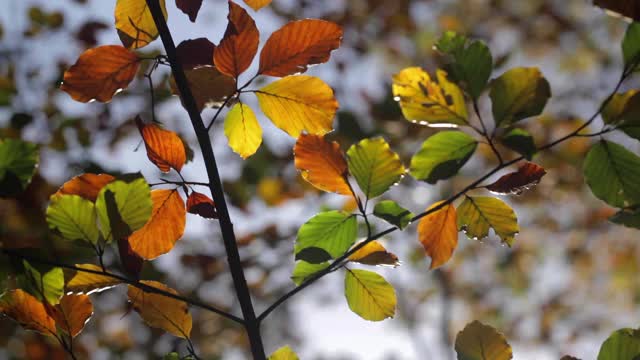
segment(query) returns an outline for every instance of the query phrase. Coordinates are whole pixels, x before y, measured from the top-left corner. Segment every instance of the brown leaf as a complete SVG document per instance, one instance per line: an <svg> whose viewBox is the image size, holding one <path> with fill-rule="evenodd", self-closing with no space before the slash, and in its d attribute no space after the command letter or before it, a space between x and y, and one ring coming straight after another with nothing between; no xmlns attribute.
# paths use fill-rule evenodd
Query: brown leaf
<svg viewBox="0 0 640 360"><path fill-rule="evenodd" d="M137 126L143 138L149 160L153 163L163 172L169 172L172 167L179 173L186 161L186 154L185 147L180 137L174 131L165 130L154 124L144 124L138 115L135 120Z"/></svg>
<svg viewBox="0 0 640 360"><path fill-rule="evenodd" d="M190 334L192 326L192 318L190 314L186 303L163 295L144 291L129 285L128 297L135 311L139 313L142 318L149 326L162 329L176 336L183 338L188 338ZM144 284L174 294L179 294L175 290L170 288L163 284L155 281L140 281Z"/></svg>
<svg viewBox="0 0 640 360"><path fill-rule="evenodd" d="M348 259L350 261L356 262L367 265L387 265L395 267L399 265L398 257L394 254L387 251L385 247L378 241L371 241L363 247L352 254Z"/></svg>
<svg viewBox="0 0 640 360"><path fill-rule="evenodd" d="M176 53L178 60L184 69L192 69L199 66L209 65L213 67L213 59L216 46L206 38L199 38L195 39L191 39L183 41L176 47Z"/></svg>
<svg viewBox="0 0 640 360"><path fill-rule="evenodd" d="M526 162L515 172L509 173L500 177L497 181L485 187L490 191L499 194L519 194L537 184L546 173L544 169L534 163Z"/></svg>
<svg viewBox="0 0 640 360"><path fill-rule="evenodd" d="M236 89L235 79L223 74L212 66L200 66L186 71L185 72L191 92L195 99L200 111L206 107L217 107L221 106L225 99L235 93ZM170 83L173 94L179 94L179 91L172 76ZM218 48L216 48L215 54Z"/></svg>
<svg viewBox="0 0 640 360"><path fill-rule="evenodd" d="M157 257L170 251L178 240L181 238L184 232L186 217L185 205L180 195L177 190L169 190L164 189L150 191L153 204L153 208L151 216L147 223L141 228L133 233L129 238L129 243L133 251L144 259L149 260Z"/></svg>
<svg viewBox="0 0 640 360"><path fill-rule="evenodd" d="M86 102L94 99L101 102L109 102L116 92L127 87L134 77L139 67L139 59L136 54L121 46L113 45L106 45L90 49L81 54L76 63L66 71L60 88L71 96L75 101Z"/></svg>
<svg viewBox="0 0 640 360"><path fill-rule="evenodd" d="M245 4L246 4L251 7L254 11L257 11L264 7L268 5L273 1L271 0L244 0Z"/></svg>
<svg viewBox="0 0 640 360"><path fill-rule="evenodd" d="M595 5L607 10L614 12L632 19L636 21L640 21L640 3L636 0L595 0L594 3Z"/></svg>
<svg viewBox="0 0 640 360"><path fill-rule="evenodd" d="M87 322L93 314L93 305L88 295L65 295L60 299L60 303L55 306L52 314L58 327L73 338L77 336L82 330Z"/></svg>
<svg viewBox="0 0 640 360"><path fill-rule="evenodd" d="M191 22L195 22L198 13L200 9L202 4L202 0L176 0L176 6L184 13L188 15Z"/></svg>
<svg viewBox="0 0 640 360"><path fill-rule="evenodd" d="M127 238L118 238L117 241L118 250L121 263L124 270L127 274L131 276L135 279L139 279L142 268L144 263L144 259L134 252Z"/></svg>
<svg viewBox="0 0 640 360"><path fill-rule="evenodd" d="M204 194L193 191L189 196L187 200L187 210L189 213L196 214L204 218L210 219L214 219L218 218L215 206L214 201Z"/></svg>
<svg viewBox="0 0 640 360"><path fill-rule="evenodd" d="M85 199L95 202L99 192L107 184L115 180L114 176L107 174L100 174L86 173L74 177L62 185L54 195L54 196L61 195L77 195Z"/></svg>
<svg viewBox="0 0 640 360"><path fill-rule="evenodd" d="M419 223L417 228L419 240L423 246L427 255L431 257L431 262L430 269L434 269L446 263L451 257L457 245L458 239L457 216L455 206L448 204L440 209L422 218ZM429 209L439 205L442 202L436 202Z"/></svg>
<svg viewBox="0 0 640 360"><path fill-rule="evenodd" d="M249 67L257 51L259 42L259 33L254 21L248 13L244 9L233 2L229 1L229 5L228 24L224 36L214 54L214 62L217 69L222 73L230 76L236 78Z"/></svg>
<svg viewBox="0 0 640 360"><path fill-rule="evenodd" d="M64 269L65 287L65 292L79 293L83 293L87 295L105 290L121 283L119 280L108 276L87 272L68 269ZM76 264L76 267L87 270L102 272L102 267L92 264Z"/></svg>
<svg viewBox="0 0 640 360"><path fill-rule="evenodd" d="M338 143L325 140L324 136L307 134L301 134L296 143L294 148L295 166L301 173L302 177L318 189L329 192L334 192L345 195L351 195L352 193L347 179L348 169L346 161Z"/></svg>
<svg viewBox="0 0 640 360"><path fill-rule="evenodd" d="M259 74L282 77L288 75L305 72L309 65L323 63L329 60L331 52L339 47L343 36L343 32L340 26L331 22L315 19L306 19L298 21L290 22L272 34L263 47L260 56Z"/></svg>
<svg viewBox="0 0 640 360"><path fill-rule="evenodd" d="M11 290L4 294L0 301L0 312L8 317L13 319L26 329L36 331L48 336L56 336L56 329L55 320L50 316L42 302L38 301L36 298L20 289Z"/></svg>

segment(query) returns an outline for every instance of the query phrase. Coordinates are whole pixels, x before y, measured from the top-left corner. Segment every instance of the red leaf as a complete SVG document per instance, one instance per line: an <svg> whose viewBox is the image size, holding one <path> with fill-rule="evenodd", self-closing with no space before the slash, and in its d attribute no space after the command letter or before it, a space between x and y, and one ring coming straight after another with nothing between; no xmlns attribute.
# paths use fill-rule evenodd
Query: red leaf
<svg viewBox="0 0 640 360"><path fill-rule="evenodd" d="M211 219L217 219L217 214L214 202L207 196L203 194L193 191L189 196L187 202L187 210L189 213L196 214L204 218Z"/></svg>
<svg viewBox="0 0 640 360"><path fill-rule="evenodd" d="M198 38L196 39L191 39L183 41L176 47L176 54L181 65L186 69L192 69L198 66L207 65L214 65L213 62L214 53L216 46L206 38Z"/></svg>
<svg viewBox="0 0 640 360"><path fill-rule="evenodd" d="M188 15L191 22L195 22L198 13L200 9L202 4L202 0L176 0L176 6L184 13Z"/></svg>
<svg viewBox="0 0 640 360"><path fill-rule="evenodd" d="M517 171L505 175L501 177L495 182L485 187L489 190L495 193L502 194L519 194L537 184L546 173L546 171L541 167L531 162L527 162L520 167Z"/></svg>
<svg viewBox="0 0 640 360"><path fill-rule="evenodd" d="M257 51L259 40L259 33L254 21L248 13L241 7L229 0L228 25L224 36L214 54L214 62L217 69L222 73L230 76L236 78L249 67Z"/></svg>

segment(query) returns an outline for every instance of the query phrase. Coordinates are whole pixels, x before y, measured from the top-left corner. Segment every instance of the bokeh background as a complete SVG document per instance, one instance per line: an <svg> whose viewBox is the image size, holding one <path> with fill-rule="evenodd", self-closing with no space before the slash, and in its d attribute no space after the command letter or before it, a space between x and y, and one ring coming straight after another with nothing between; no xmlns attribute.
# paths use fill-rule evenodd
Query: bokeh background
<svg viewBox="0 0 640 360"><path fill-rule="evenodd" d="M453 340L466 323L476 319L500 329L512 345L516 359L557 359L567 353L583 359L594 359L602 342L616 328L638 326L640 293L638 232L608 223L607 219L613 212L583 185L581 166L591 140L580 137L537 156L534 160L548 170L540 185L522 195L503 198L516 209L522 230L512 248L503 247L495 236L483 242L467 240L463 235L451 261L439 270L430 271L413 227L384 239L386 247L401 257L402 267L379 270L396 288L399 304L396 318L379 323L366 322L349 311L343 295L342 275L334 272L274 311L262 327L268 352L288 343L305 359L454 359ZM433 72L441 60L432 47L442 32L451 29L488 42L496 63L495 76L513 66L539 66L551 84L553 97L542 116L522 122L541 144L565 134L591 115L614 85L622 68L619 42L627 23L594 7L589 0L368 0L274 0L272 5L252 14L261 32L261 43L286 21L316 16L342 24L345 31L344 42L328 63L309 69L333 87L341 106L331 138L340 142L344 149L366 136L383 135L406 163L433 130L406 122L390 94L390 76L407 66L421 66ZM138 114L150 119L149 87L142 75L110 103L79 104L57 88L65 69L86 49L101 44L120 44L113 23L114 0L5 0L0 3L0 136L19 137L41 145L40 168L28 190L16 200L0 200L0 240L13 246L38 248L71 264L87 258L87 251L60 242L47 231L44 214L49 196L68 178L84 172L123 173L141 171L150 183L165 177L148 160L132 118ZM292 287L293 244L298 227L322 208L342 209L354 206L338 195L321 194L303 182L293 166L291 151L294 141L259 114L265 140L258 153L245 162L228 148L220 120L211 131L241 249L241 253L258 312ZM161 280L178 291L239 314L216 223L188 214L187 231L172 252L145 265L143 277ZM128 313L124 286L92 296L97 312L76 342L82 357L96 359L152 359L174 350L184 351L184 344L169 335L145 326L134 312ZM467 185L493 165L491 151L483 146L456 178L433 186L406 178L387 195L416 213ZM243 331L236 324L194 308L193 339L199 354L206 359L248 359ZM222 0L206 0L194 24L168 0L169 24L176 42L205 36L217 44L226 29L227 2ZM53 343L4 319L0 320L0 359L63 359L66 355ZM168 67L161 66L154 74L157 119L196 145L186 112L168 88ZM182 170L186 180L206 181L201 156L195 147L195 159ZM638 152L639 144L617 134L606 135ZM158 40L141 51L153 57L162 50ZM490 105L485 97L480 103L482 112L490 116ZM205 110L203 117L210 120L215 110ZM115 262L114 253L108 253L107 262ZM633 79L625 87L638 86Z"/></svg>

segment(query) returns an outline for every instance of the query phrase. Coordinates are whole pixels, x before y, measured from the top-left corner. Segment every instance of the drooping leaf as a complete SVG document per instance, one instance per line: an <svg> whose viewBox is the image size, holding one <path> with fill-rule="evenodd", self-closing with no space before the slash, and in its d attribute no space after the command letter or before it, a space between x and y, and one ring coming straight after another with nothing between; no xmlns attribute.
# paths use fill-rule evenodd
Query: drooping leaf
<svg viewBox="0 0 640 360"><path fill-rule="evenodd" d="M430 269L434 269L443 265L450 259L458 243L458 233L456 209L452 204L447 204L441 208L423 217L418 224L418 239L423 246L427 255L431 258L431 262ZM443 202L437 202L428 208L428 210L440 205Z"/></svg>
<svg viewBox="0 0 640 360"><path fill-rule="evenodd" d="M640 61L640 23L634 22L629 24L622 42L622 49L625 69L633 70L631 68L632 66L636 70ZM635 4L636 15L638 15L637 13L640 9L638 8L638 4ZM627 1L628 4L632 2Z"/></svg>
<svg viewBox="0 0 640 360"><path fill-rule="evenodd" d="M492 228L495 232L507 245L511 246L514 240L515 235L519 232L519 228L516 215L512 208L501 200L497 198L481 196L477 197L471 197L467 196L463 202L457 209L458 228L464 232L471 239L479 240L488 236L489 229Z"/></svg>
<svg viewBox="0 0 640 360"><path fill-rule="evenodd" d="M66 293L82 293L88 295L106 290L115 286L121 283L120 280L107 276L98 274L74 270L68 269L64 269L64 277L65 285L64 289ZM86 270L98 272L103 272L100 266L92 264L77 264L76 267Z"/></svg>
<svg viewBox="0 0 640 360"><path fill-rule="evenodd" d="M415 179L426 181L427 183L434 184L439 180L446 179L456 174L461 167L466 163L474 152L477 146L477 141L471 136L459 131L444 131L435 134L430 137L423 143L421 148L413 157L411 161L410 173Z"/></svg>
<svg viewBox="0 0 640 360"><path fill-rule="evenodd" d="M271 0L244 0L245 3L249 6L255 11L257 11L264 7L268 5L273 1Z"/></svg>
<svg viewBox="0 0 640 360"><path fill-rule="evenodd" d="M373 214L377 217L382 219L397 227L402 230L409 224L411 220L415 215L410 211L398 205L395 201L389 200L385 200L376 204Z"/></svg>
<svg viewBox="0 0 640 360"><path fill-rule="evenodd" d="M118 180L112 182L103 187L98 196L96 203L96 209L100 223L102 233L105 240L109 243L113 238L105 196L105 193L108 191L114 194L118 212L123 220L128 226L129 230L133 232L143 227L152 214L152 203L149 186L145 180L140 177L130 181Z"/></svg>
<svg viewBox="0 0 640 360"><path fill-rule="evenodd" d="M394 316L397 301L394 288L380 275L371 271L355 269L347 269L345 276L345 295L349 306L352 311L364 319L371 321L380 321Z"/></svg>
<svg viewBox="0 0 640 360"><path fill-rule="evenodd" d="M52 305L58 304L64 292L64 274L62 269L58 267L40 269L33 266L25 260L22 261L25 270L23 288L28 291L37 298L47 302Z"/></svg>
<svg viewBox="0 0 640 360"><path fill-rule="evenodd" d="M0 313L1 313L17 322L23 327L28 330L33 330L48 336L56 336L56 330L55 321L46 310L44 305L34 297L28 293L20 289L7 291L0 299Z"/></svg>
<svg viewBox="0 0 640 360"><path fill-rule="evenodd" d="M214 54L214 62L217 69L222 73L232 77L236 78L247 69L250 65L257 52L259 41L259 33L255 23L251 17L243 8L229 0L228 24L223 38L217 48Z"/></svg>
<svg viewBox="0 0 640 360"><path fill-rule="evenodd" d="M306 248L315 247L323 250L330 254L333 258L337 258L346 252L356 240L357 234L357 221L354 215L341 211L330 211L317 214L300 227L297 236L295 247L295 253L297 254Z"/></svg>
<svg viewBox="0 0 640 360"><path fill-rule="evenodd" d="M62 185L54 195L54 196L65 195L77 195L92 202L95 202L101 189L106 185L117 179L113 176L108 174L98 174L86 173L74 177Z"/></svg>
<svg viewBox="0 0 640 360"><path fill-rule="evenodd" d="M248 105L241 103L236 103L228 113L225 119L224 126L224 132L229 142L229 146L244 159L254 154L259 147L262 141L262 129L253 111Z"/></svg>
<svg viewBox="0 0 640 360"><path fill-rule="evenodd" d="M201 66L213 66L214 64L213 59L216 46L206 38L197 38L195 39L189 39L181 42L176 49L176 55L180 64L181 64L184 69L192 69Z"/></svg>
<svg viewBox="0 0 640 360"><path fill-rule="evenodd" d="M536 144L535 146L534 140L531 134L524 130L515 128L511 130L502 136L501 135L500 142L508 148L524 156L527 160L531 160L533 156L537 151Z"/></svg>
<svg viewBox="0 0 640 360"><path fill-rule="evenodd" d="M299 360L299 358L295 352L288 346L285 346L280 348L273 353L269 356L268 360Z"/></svg>
<svg viewBox="0 0 640 360"><path fill-rule="evenodd" d="M491 184L485 187L490 191L499 194L519 194L528 189L536 185L547 172L541 167L534 163L527 162L519 167L517 171L506 174L499 178L498 180Z"/></svg>
<svg viewBox="0 0 640 360"><path fill-rule="evenodd" d="M171 168L176 169L179 173L186 162L186 154L185 147L181 139L175 132L164 129L157 125L152 123L146 124L141 120L140 116L137 116L135 121L143 139L149 160L159 168L163 172L169 172Z"/></svg>
<svg viewBox="0 0 640 360"><path fill-rule="evenodd" d="M291 278L298 287L301 284L314 274L327 268L330 264L329 262L325 262L314 264L301 260L296 262Z"/></svg>
<svg viewBox="0 0 640 360"><path fill-rule="evenodd" d="M144 291L130 285L128 288L128 298L134 309L149 326L162 329L178 337L185 338L189 338L192 326L192 318L186 303L163 295ZM178 292L157 281L152 281L144 280L140 282L154 288L177 295Z"/></svg>
<svg viewBox="0 0 640 360"><path fill-rule="evenodd" d="M333 118L338 107L338 103L331 88L319 78L305 75L298 75L285 77L267 85L255 92L259 102L260 107L266 116L278 127L296 139L303 131L309 134L323 135L333 129Z"/></svg>
<svg viewBox="0 0 640 360"><path fill-rule="evenodd" d="M344 195L351 195L352 193L347 179L348 171L347 163L337 142L329 142L321 135L301 134L294 147L295 167L300 171L303 178L317 188L324 191L333 192Z"/></svg>
<svg viewBox="0 0 640 360"><path fill-rule="evenodd" d="M636 360L640 354L640 330L627 328L623 328L615 331L604 342L601 347L598 355L597 360L608 360L629 359Z"/></svg>
<svg viewBox="0 0 640 360"><path fill-rule="evenodd" d="M66 92L75 100L81 102L88 102L94 99L101 102L108 102L121 89L125 89L134 78L139 68L140 60L136 54L121 46L113 45L106 45L90 49L81 54L75 64L65 71L63 80L60 89Z"/></svg>
<svg viewBox="0 0 640 360"><path fill-rule="evenodd" d="M512 349L503 335L490 326L483 324L476 320L467 325L456 337L455 348L458 360L508 360L512 359Z"/></svg>
<svg viewBox="0 0 640 360"><path fill-rule="evenodd" d="M29 184L35 172L39 157L37 145L32 143L26 142L16 139L7 138L0 140L0 197L5 197L14 196L24 191Z"/></svg>
<svg viewBox="0 0 640 360"><path fill-rule="evenodd" d="M392 91L395 98L399 103L404 117L411 122L418 122L425 125L434 124L443 124L450 128L459 125L466 125L468 116L463 95L458 86L447 79L447 72L438 69L436 73L437 82L431 79L428 73L419 67L410 67L404 69L393 77Z"/></svg>
<svg viewBox="0 0 640 360"><path fill-rule="evenodd" d="M176 0L176 6L184 13L188 16L191 22L195 22L203 0Z"/></svg>
<svg viewBox="0 0 640 360"><path fill-rule="evenodd" d="M603 140L595 144L591 149L587 155L584 164L584 171L585 179L594 195L612 206L621 208L633 205L640 204L640 161L640 157L631 152L621 145L611 142Z"/></svg>
<svg viewBox="0 0 640 360"><path fill-rule="evenodd" d="M52 197L46 212L46 218L50 228L59 231L63 238L70 240L80 240L88 242L92 244L96 244L99 238L99 230L97 226L97 215L94 203L77 195L60 195Z"/></svg>
<svg viewBox="0 0 640 360"><path fill-rule="evenodd" d="M210 219L214 219L218 218L216 209L215 204L212 199L205 195L194 191L189 196L187 200L186 208L188 213L196 214L204 218Z"/></svg>
<svg viewBox="0 0 640 360"><path fill-rule="evenodd" d="M54 307L52 314L57 326L64 332L72 337L76 337L83 329L85 325L93 314L93 305L88 295L65 295L60 299L60 303Z"/></svg>
<svg viewBox="0 0 640 360"><path fill-rule="evenodd" d="M199 66L192 69L185 70L185 74L191 92L196 101L200 111L207 107L220 107L223 103L225 99L233 95L236 89L235 79L223 74L212 66ZM172 76L170 80L170 84L173 94L179 95L179 90Z"/></svg>
<svg viewBox="0 0 640 360"><path fill-rule="evenodd" d="M529 68L520 67L509 70L496 79L491 82L490 96L492 101L492 109L494 118L497 126L508 126L516 122L526 118L539 115L543 110L548 100L551 96L551 91L549 83L543 76L538 68Z"/></svg>
<svg viewBox="0 0 640 360"><path fill-rule="evenodd" d="M308 66L323 63L329 60L331 52L339 47L343 36L343 32L340 26L332 22L315 19L306 19L290 22L272 34L264 45L260 55L259 74L281 77L305 72Z"/></svg>
<svg viewBox="0 0 640 360"><path fill-rule="evenodd" d="M640 208L636 208L634 209L624 209L619 211L608 219L611 221L611 222L629 227L640 229Z"/></svg>
<svg viewBox="0 0 640 360"><path fill-rule="evenodd" d="M405 169L398 155L390 149L389 144L381 137L370 139L365 139L356 144L352 145L347 152L348 167L363 192L368 199L376 197L386 192L390 187L401 179L405 171Z"/></svg>
<svg viewBox="0 0 640 360"><path fill-rule="evenodd" d="M150 10L147 5L146 1L132 0L117 0L115 8L115 26L118 31L118 36L125 47L131 49L137 49L145 46L158 37L159 33L154 21ZM165 0L159 0L159 1L165 20L167 19L167 14Z"/></svg>
<svg viewBox="0 0 640 360"><path fill-rule="evenodd" d="M366 245L349 256L348 260L350 261L373 266L383 265L396 267L400 265L400 264L396 255L390 252L379 242L374 240L366 244Z"/></svg>

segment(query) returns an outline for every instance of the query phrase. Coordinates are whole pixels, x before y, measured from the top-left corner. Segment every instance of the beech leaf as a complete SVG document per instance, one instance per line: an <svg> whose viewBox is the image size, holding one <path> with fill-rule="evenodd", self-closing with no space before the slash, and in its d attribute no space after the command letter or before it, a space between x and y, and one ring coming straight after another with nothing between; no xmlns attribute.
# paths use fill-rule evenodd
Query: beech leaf
<svg viewBox="0 0 640 360"><path fill-rule="evenodd" d="M534 163L528 162L519 167L516 172L512 172L502 176L498 180L491 184L485 187L490 191L499 194L520 194L539 183L541 179L546 173L544 169Z"/></svg>
<svg viewBox="0 0 640 360"><path fill-rule="evenodd" d="M324 262L316 264L310 263L304 260L296 261L296 262L291 278L296 285L298 286L308 279L310 277L316 273L326 268L331 264L328 262Z"/></svg>
<svg viewBox="0 0 640 360"><path fill-rule="evenodd" d="M503 335L490 326L483 324L478 321L473 321L464 328L456 337L455 348L458 360L508 360L512 359L512 350L510 346Z"/></svg>
<svg viewBox="0 0 640 360"><path fill-rule="evenodd" d="M216 209L213 200L204 194L193 191L189 196L187 200L187 212L198 215L204 218L210 219L214 219L218 218Z"/></svg>
<svg viewBox="0 0 640 360"><path fill-rule="evenodd" d="M68 240L81 240L95 245L98 241L99 237L99 230L97 226L97 215L94 203L77 195L60 195L58 196L53 196L46 211L46 218L50 228L58 230L63 237Z"/></svg>
<svg viewBox="0 0 640 360"><path fill-rule="evenodd" d="M74 295L72 294L63 296L60 300L60 303L54 307L52 314L57 326L63 331L71 336L72 338L77 336L81 332L85 325L93 314L93 305L88 295Z"/></svg>
<svg viewBox="0 0 640 360"><path fill-rule="evenodd" d="M512 245L515 236L519 231L516 214L511 207L498 198L480 196L478 197L471 197L467 196L463 202L457 209L458 229L464 231L469 239L480 240L488 236L489 229L492 228L495 232L508 246Z"/></svg>
<svg viewBox="0 0 640 360"><path fill-rule="evenodd" d="M541 114L548 100L551 96L551 91L549 83L543 76L538 68L529 68L520 67L509 70L496 79L492 80L490 93L493 115L497 126L508 126L520 120Z"/></svg>
<svg viewBox="0 0 640 360"><path fill-rule="evenodd" d="M158 37L159 33L154 21L150 10L147 5L146 1L134 0L117 0L115 8L115 26L118 31L118 36L125 47L131 49L137 49L145 46ZM158 0L165 19L167 19L167 14L165 0Z"/></svg>
<svg viewBox="0 0 640 360"><path fill-rule="evenodd" d="M356 144L352 145L347 152L348 165L350 172L354 177L367 199L373 198L383 194L394 184L400 180L404 174L405 169L398 155L390 149L389 144L381 137L370 139L365 139Z"/></svg>
<svg viewBox="0 0 640 360"><path fill-rule="evenodd" d="M269 356L268 360L299 360L299 358L295 352L288 346L285 346L280 348L273 353Z"/></svg>
<svg viewBox="0 0 640 360"><path fill-rule="evenodd" d="M162 329L180 338L189 338L192 326L192 318L186 303L163 295L144 291L130 285L128 288L128 298L134 309L149 326ZM154 288L178 295L178 292L157 281L152 281L144 280L140 282Z"/></svg>
<svg viewBox="0 0 640 360"><path fill-rule="evenodd" d="M138 115L135 121L143 139L149 160L159 168L163 172L169 172L171 168L176 169L179 173L187 160L185 146L181 139L175 132L163 129L159 126L153 123L145 124Z"/></svg>
<svg viewBox="0 0 640 360"><path fill-rule="evenodd" d="M176 55L180 63L184 69L192 69L201 66L214 66L213 59L216 46L206 38L197 38L195 39L190 39L182 41L176 48Z"/></svg>
<svg viewBox="0 0 640 360"><path fill-rule="evenodd" d="M220 107L226 99L234 94L236 90L236 85L234 79L222 73L212 66L199 66L194 68L185 70L185 74L192 94L200 111L207 107ZM172 76L170 83L172 93L178 95L179 90Z"/></svg>
<svg viewBox="0 0 640 360"><path fill-rule="evenodd" d="M395 267L399 266L400 264L396 255L390 252L379 242L374 240L370 242L349 256L348 260L350 261L373 266L383 265Z"/></svg>
<svg viewBox="0 0 640 360"><path fill-rule="evenodd" d="M124 180L116 180L104 186L101 190L96 201L96 209L100 223L102 233L105 240L110 243L113 237L106 197L106 192L113 193L118 212L121 218L131 232L135 231L144 226L151 215L152 211L152 203L149 186L144 178L139 177L134 179Z"/></svg>
<svg viewBox="0 0 640 360"><path fill-rule="evenodd" d="M302 134L298 139L294 148L295 167L300 171L303 178L317 188L324 191L333 192L344 195L352 195L351 189L348 183L347 177L348 171L347 163L337 142L329 142L323 136Z"/></svg>
<svg viewBox="0 0 640 360"><path fill-rule="evenodd" d="M262 129L252 109L247 104L237 103L232 108L227 114L224 124L224 132L228 140L230 147L244 159L254 154L257 150L262 142Z"/></svg>
<svg viewBox="0 0 640 360"><path fill-rule="evenodd" d="M365 320L374 321L380 321L394 316L397 301L394 288L380 275L371 271L356 269L347 269L345 276L345 295L350 309Z"/></svg>
<svg viewBox="0 0 640 360"><path fill-rule="evenodd" d="M56 329L55 320L50 316L45 307L44 304L28 293L20 289L7 291L0 299L0 313L1 313L17 322L23 327L28 330L33 330L48 336L56 336Z"/></svg>
<svg viewBox="0 0 640 360"><path fill-rule="evenodd" d="M83 293L88 295L106 290L115 286L121 283L121 281L112 277L88 272L68 269L64 269L64 274L65 284L64 288L66 293ZM102 268L100 266L92 264L76 264L75 266L81 269L94 271L97 272L102 272Z"/></svg>
<svg viewBox="0 0 640 360"><path fill-rule="evenodd" d="M187 14L191 22L195 22L203 0L176 0L176 5L183 13Z"/></svg>
<svg viewBox="0 0 640 360"><path fill-rule="evenodd" d="M236 78L247 69L250 65L257 52L259 41L259 33L255 23L251 17L243 8L229 0L228 24L223 38L216 49L214 56L214 63L217 69L224 74Z"/></svg>
<svg viewBox="0 0 640 360"><path fill-rule="evenodd" d="M467 134L460 131L445 131L434 134L423 143L421 149L411 158L410 173L414 178L433 184L440 180L446 179L456 174L459 170L469 159L473 155L478 143L474 138Z"/></svg>
<svg viewBox="0 0 640 360"><path fill-rule="evenodd" d="M357 234L357 221L354 215L341 211L330 211L317 214L299 228L295 245L295 251L296 255L306 248L318 248L324 250L333 258L337 258L346 252L356 240Z"/></svg>
<svg viewBox="0 0 640 360"><path fill-rule="evenodd" d="M430 269L434 269L443 265L450 259L458 243L458 237L457 216L455 207L451 204L447 204L441 208L423 217L420 221L417 229L419 241L423 246L426 253L431 259ZM438 202L430 206L428 210L440 205L443 202Z"/></svg>
<svg viewBox="0 0 640 360"><path fill-rule="evenodd" d="M117 179L113 176L108 174L98 174L86 173L74 177L63 184L53 196L68 195L77 195L92 202L95 202L101 189L106 185Z"/></svg>
<svg viewBox="0 0 640 360"><path fill-rule="evenodd" d="M373 214L377 217L382 219L395 226L402 230L409 224L411 220L415 215L410 211L400 206L395 202L391 200L385 200L376 204Z"/></svg>
<svg viewBox="0 0 640 360"><path fill-rule="evenodd" d="M30 183L32 178L35 173L39 157L37 145L17 139L5 138L7 139L0 139L0 197L12 197L23 192Z"/></svg>

